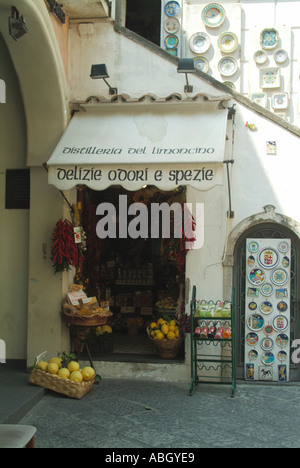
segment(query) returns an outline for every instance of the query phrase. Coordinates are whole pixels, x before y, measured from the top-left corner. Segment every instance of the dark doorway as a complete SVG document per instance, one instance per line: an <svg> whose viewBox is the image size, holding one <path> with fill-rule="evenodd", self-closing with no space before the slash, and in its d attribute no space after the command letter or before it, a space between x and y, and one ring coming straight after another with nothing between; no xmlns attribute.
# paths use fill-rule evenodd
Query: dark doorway
<svg viewBox="0 0 300 468"><path fill-rule="evenodd" d="M160 46L160 34L161 12L161 0L127 0L126 15L126 27L139 35Z"/></svg>

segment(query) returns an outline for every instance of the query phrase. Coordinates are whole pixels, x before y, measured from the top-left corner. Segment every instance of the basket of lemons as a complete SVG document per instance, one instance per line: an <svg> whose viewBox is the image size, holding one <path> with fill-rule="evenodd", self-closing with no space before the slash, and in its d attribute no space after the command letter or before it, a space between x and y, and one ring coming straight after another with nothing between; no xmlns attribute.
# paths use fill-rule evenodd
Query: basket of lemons
<svg viewBox="0 0 300 468"><path fill-rule="evenodd" d="M156 350L159 357L163 359L176 359L180 352L183 339L181 335L179 326L175 319L158 318L157 322L152 322L147 328L147 333L152 342Z"/></svg>
<svg viewBox="0 0 300 468"><path fill-rule="evenodd" d="M81 369L79 364L72 356L65 353L63 357L54 357L47 361L43 360L45 356L45 353L41 353L43 354L36 358L34 366L29 377L29 382L33 384L65 395L74 398L80 399L89 392L97 377L95 370L91 367L87 366ZM69 356L66 362L66 356Z"/></svg>

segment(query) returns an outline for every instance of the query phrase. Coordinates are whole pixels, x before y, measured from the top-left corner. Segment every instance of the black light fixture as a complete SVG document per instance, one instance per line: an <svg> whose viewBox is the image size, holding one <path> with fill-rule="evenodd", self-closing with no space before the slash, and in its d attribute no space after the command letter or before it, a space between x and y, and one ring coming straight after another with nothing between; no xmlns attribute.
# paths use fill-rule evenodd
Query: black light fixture
<svg viewBox="0 0 300 468"><path fill-rule="evenodd" d="M109 88L109 93L110 95L114 95L118 94L118 89L116 88L111 87L107 81L106 78L110 78L109 77L107 70L106 64L98 64L96 65L92 65L90 77L93 79L103 79Z"/></svg>
<svg viewBox="0 0 300 468"><path fill-rule="evenodd" d="M16 41L18 40L25 35L28 31L25 21L24 16L20 16L18 10L13 6L11 9L11 15L8 19L9 25L9 33L14 40Z"/></svg>
<svg viewBox="0 0 300 468"><path fill-rule="evenodd" d="M195 73L196 71L194 61L194 59L184 58L180 59L179 60L177 71L179 73L185 73L186 77L186 84L184 90L185 92L189 93L193 92L193 86L189 85L188 78L188 73Z"/></svg>

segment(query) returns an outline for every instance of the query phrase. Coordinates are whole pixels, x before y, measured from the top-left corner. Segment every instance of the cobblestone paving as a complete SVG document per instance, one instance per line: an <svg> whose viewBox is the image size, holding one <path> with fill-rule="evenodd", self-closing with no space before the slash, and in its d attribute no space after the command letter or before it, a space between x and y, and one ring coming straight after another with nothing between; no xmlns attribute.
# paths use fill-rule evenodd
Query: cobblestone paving
<svg viewBox="0 0 300 468"><path fill-rule="evenodd" d="M231 390L230 386L206 385L199 385L194 394L190 397L188 384L124 380L104 380L98 385L94 385L90 393L80 400L71 399L48 391L42 400L19 422L23 424L31 424L37 427L36 448L107 448L111 449L138 448L155 448L182 449L205 448L300 448L300 385L279 386L273 385L238 385L235 397L231 399Z"/></svg>

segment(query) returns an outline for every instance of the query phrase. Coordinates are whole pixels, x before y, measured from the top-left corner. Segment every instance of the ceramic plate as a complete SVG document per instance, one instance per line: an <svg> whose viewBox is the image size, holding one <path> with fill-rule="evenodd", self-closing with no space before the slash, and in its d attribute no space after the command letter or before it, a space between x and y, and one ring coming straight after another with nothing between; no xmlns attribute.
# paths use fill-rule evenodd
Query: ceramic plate
<svg viewBox="0 0 300 468"><path fill-rule="evenodd" d="M265 351L271 351L274 347L274 343L272 339L268 337L267 337L263 339L261 343L261 348Z"/></svg>
<svg viewBox="0 0 300 468"><path fill-rule="evenodd" d="M205 53L209 48L211 44L210 38L209 37L206 33L202 32L198 32L191 36L189 43L191 49L194 53L199 54Z"/></svg>
<svg viewBox="0 0 300 468"><path fill-rule="evenodd" d="M289 97L288 93L274 93L272 96L272 108L275 109L287 109L289 104Z"/></svg>
<svg viewBox="0 0 300 468"><path fill-rule="evenodd" d="M262 31L260 36L261 46L264 49L273 49L277 47L279 42L279 35L277 30L273 28L269 28L271 29L265 29Z"/></svg>
<svg viewBox="0 0 300 468"><path fill-rule="evenodd" d="M170 17L166 19L165 24L165 28L166 32L170 34L174 34L178 32L180 29L180 23L178 19Z"/></svg>
<svg viewBox="0 0 300 468"><path fill-rule="evenodd" d="M274 329L272 325L269 324L264 326L264 331L265 335L270 336L274 333Z"/></svg>
<svg viewBox="0 0 300 468"><path fill-rule="evenodd" d="M277 355L278 360L281 362L285 362L288 358L288 356L286 352L284 351L279 351Z"/></svg>
<svg viewBox="0 0 300 468"><path fill-rule="evenodd" d="M288 56L287 52L283 49L278 49L274 54L274 58L277 63L280 64L284 63L287 60Z"/></svg>
<svg viewBox="0 0 300 468"><path fill-rule="evenodd" d="M271 278L272 282L276 285L284 285L288 280L288 273L283 269L277 269L272 273Z"/></svg>
<svg viewBox="0 0 300 468"><path fill-rule="evenodd" d="M259 244L255 241L251 242L250 242L248 246L249 251L254 253L255 251L256 253L259 248Z"/></svg>
<svg viewBox="0 0 300 468"><path fill-rule="evenodd" d="M209 69L209 63L206 58L202 57L198 57L194 59L195 69L196 67L196 69L206 73Z"/></svg>
<svg viewBox="0 0 300 468"><path fill-rule="evenodd" d="M271 295L272 295L274 289L272 285L268 283L267 283L262 286L260 292L261 290L261 294L267 297Z"/></svg>
<svg viewBox="0 0 300 468"><path fill-rule="evenodd" d="M222 83L224 84L232 89L233 89L235 90L236 88L235 84L229 81L226 81Z"/></svg>
<svg viewBox="0 0 300 468"><path fill-rule="evenodd" d="M255 52L254 57L255 62L260 65L265 63L267 61L267 57L266 53L262 50L259 50Z"/></svg>
<svg viewBox="0 0 300 468"><path fill-rule="evenodd" d="M220 73L225 76L230 76L236 73L238 67L236 59L233 57L228 57L223 57L219 62L218 68Z"/></svg>
<svg viewBox="0 0 300 468"><path fill-rule="evenodd" d="M279 312L286 312L288 309L288 305L285 301L281 301L277 304L277 308Z"/></svg>
<svg viewBox="0 0 300 468"><path fill-rule="evenodd" d="M257 334L252 332L253 333L248 333L246 337L246 341L247 345L251 346L252 347L256 345L258 343L259 339L258 335Z"/></svg>
<svg viewBox="0 0 300 468"><path fill-rule="evenodd" d="M165 14L170 17L172 17L177 16L180 12L180 8L181 10L180 4L176 1L169 1L165 6Z"/></svg>
<svg viewBox="0 0 300 468"><path fill-rule="evenodd" d="M288 268L290 264L290 260L289 257L285 256L284 256L282 260L282 265L284 268Z"/></svg>
<svg viewBox="0 0 300 468"><path fill-rule="evenodd" d="M237 36L233 33L229 32L226 32L219 36L218 41L218 46L221 51L225 53L231 53L237 49L238 45L238 40Z"/></svg>
<svg viewBox="0 0 300 468"><path fill-rule="evenodd" d="M281 83L281 77L279 68L266 68L260 70L260 84L261 88L276 88L280 87Z"/></svg>
<svg viewBox="0 0 300 468"><path fill-rule="evenodd" d="M265 352L262 356L261 360L266 366L270 366L274 364L275 358L273 354L274 353L269 352Z"/></svg>
<svg viewBox="0 0 300 468"><path fill-rule="evenodd" d="M208 5L202 10L202 19L205 25L213 28L221 26L225 20L226 16L225 10L224 9L220 4L216 3L212 3Z"/></svg>
<svg viewBox="0 0 300 468"><path fill-rule="evenodd" d="M169 49L173 49L177 47L179 42L178 36L171 34L165 38L165 46Z"/></svg>
<svg viewBox="0 0 300 468"><path fill-rule="evenodd" d="M286 253L289 249L289 244L287 242L283 241L284 242L280 242L278 246L278 250L283 253Z"/></svg>
<svg viewBox="0 0 300 468"><path fill-rule="evenodd" d="M263 248L265 249L261 250L258 256L258 261L260 265L261 266L266 269L271 269L275 267L276 267L279 262L279 256L276 250L271 248Z"/></svg>
<svg viewBox="0 0 300 468"><path fill-rule="evenodd" d="M257 360L258 356L258 352L255 350L250 350L248 354L248 357L250 361L254 361Z"/></svg>
<svg viewBox="0 0 300 468"><path fill-rule="evenodd" d="M255 302L251 302L248 304L248 308L252 311L256 310L257 308L257 303Z"/></svg>
<svg viewBox="0 0 300 468"><path fill-rule="evenodd" d="M252 101L262 106L263 107L267 107L267 94L265 93L252 93L251 96L251 101Z"/></svg>
<svg viewBox="0 0 300 468"><path fill-rule="evenodd" d="M258 286L263 284L265 280L265 274L263 270L258 268L256 269L251 270L248 276L250 283Z"/></svg>
<svg viewBox="0 0 300 468"><path fill-rule="evenodd" d="M264 319L261 315L257 314L253 314L248 317L247 323L250 330L255 331L260 331L264 326Z"/></svg>
<svg viewBox="0 0 300 468"><path fill-rule="evenodd" d="M287 318L286 317L282 315L279 315L275 317L273 321L273 326L276 331L280 332L285 331L288 327L289 323Z"/></svg>
<svg viewBox="0 0 300 468"><path fill-rule="evenodd" d="M287 347L289 344L289 337L285 334L281 333L283 334L278 334L276 338L276 344L281 348Z"/></svg>
<svg viewBox="0 0 300 468"><path fill-rule="evenodd" d="M273 306L272 306L271 302L265 301L261 304L260 309L260 310L263 314L267 315L271 314L273 310Z"/></svg>

